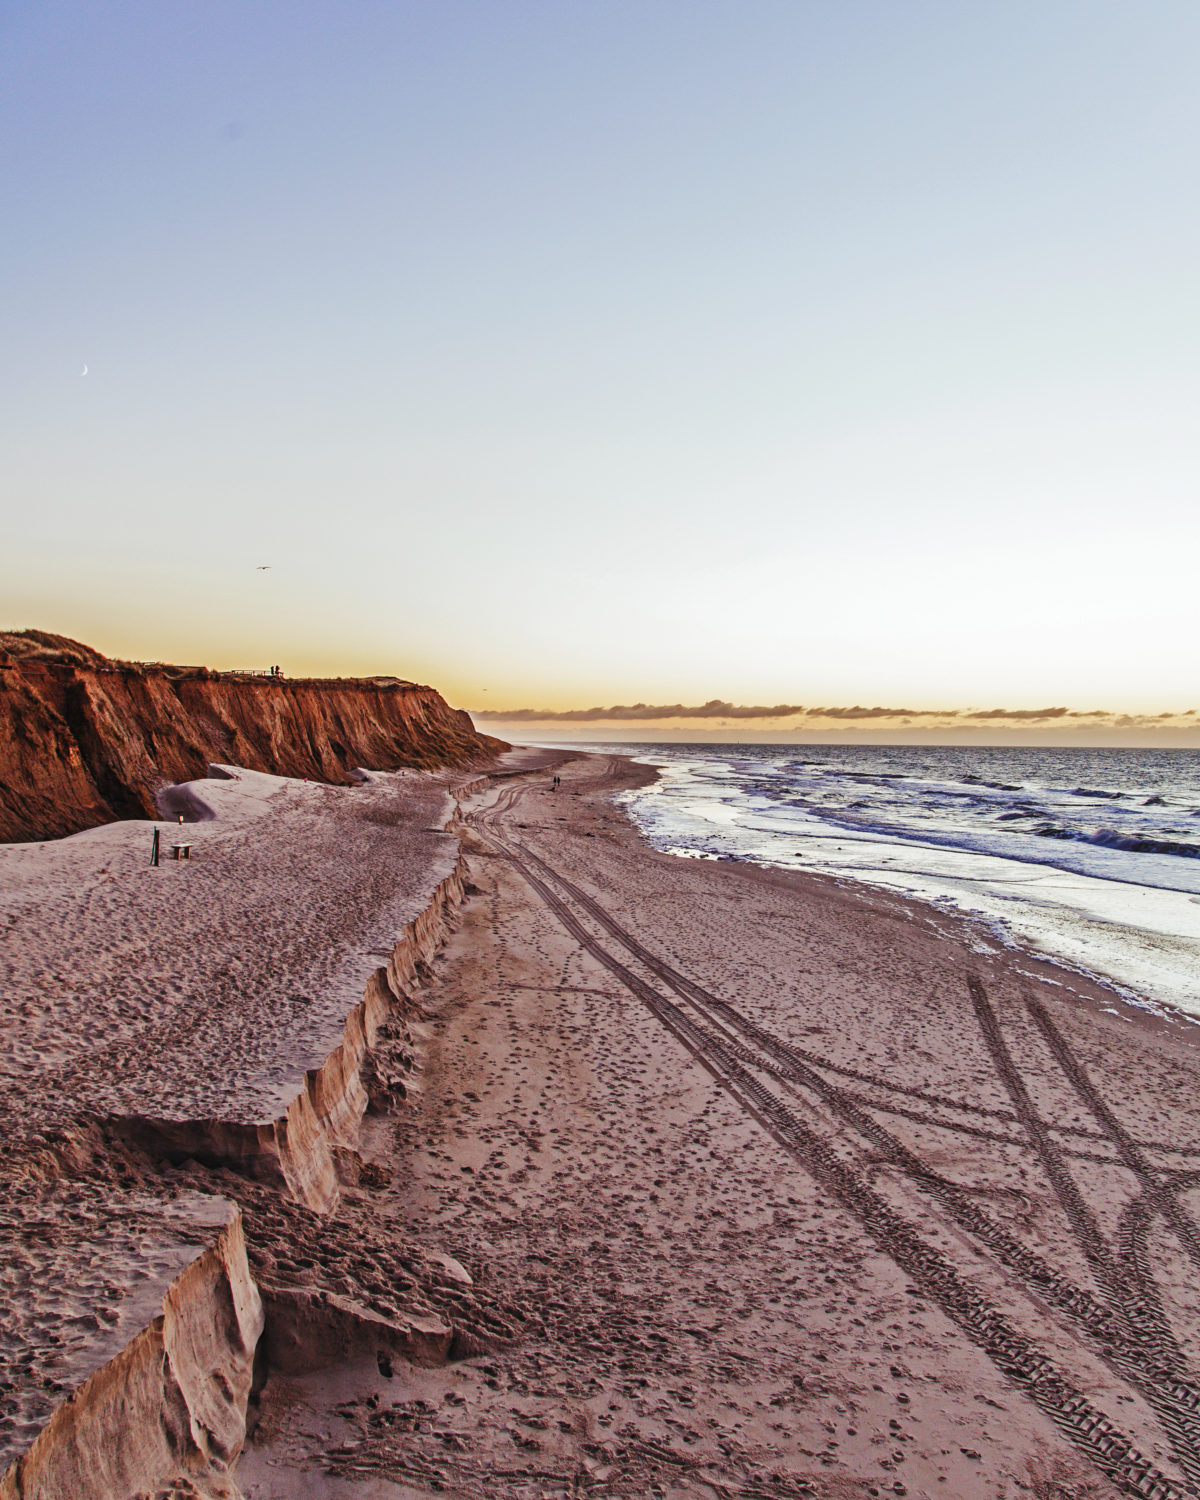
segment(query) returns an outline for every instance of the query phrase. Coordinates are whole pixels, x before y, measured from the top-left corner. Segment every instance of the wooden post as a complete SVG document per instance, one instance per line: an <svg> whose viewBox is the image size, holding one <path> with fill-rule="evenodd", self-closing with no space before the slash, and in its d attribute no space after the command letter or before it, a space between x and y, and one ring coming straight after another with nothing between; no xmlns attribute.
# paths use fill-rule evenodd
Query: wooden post
<svg viewBox="0 0 1200 1500"><path fill-rule="evenodd" d="M160 833L157 827L155 827L152 836L152 843L150 863L154 867L158 867L159 863L160 841Z"/></svg>

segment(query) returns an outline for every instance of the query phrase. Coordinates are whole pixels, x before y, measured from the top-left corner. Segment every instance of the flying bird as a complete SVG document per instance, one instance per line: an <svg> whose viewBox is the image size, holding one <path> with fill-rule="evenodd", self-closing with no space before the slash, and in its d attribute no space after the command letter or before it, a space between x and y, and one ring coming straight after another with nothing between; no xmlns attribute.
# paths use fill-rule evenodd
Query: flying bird
<svg viewBox="0 0 1200 1500"><path fill-rule="evenodd" d="M260 565L255 569L258 571L267 571L271 570L271 565Z"/></svg>
<svg viewBox="0 0 1200 1500"><path fill-rule="evenodd" d="M88 367L86 363L84 363L81 373L81 377L87 375L88 371Z"/></svg>

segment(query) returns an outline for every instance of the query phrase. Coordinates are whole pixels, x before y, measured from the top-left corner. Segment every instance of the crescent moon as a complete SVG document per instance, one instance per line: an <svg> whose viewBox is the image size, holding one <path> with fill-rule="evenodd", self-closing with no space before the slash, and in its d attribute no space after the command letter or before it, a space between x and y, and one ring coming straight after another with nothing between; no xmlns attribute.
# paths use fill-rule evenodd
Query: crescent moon
<svg viewBox="0 0 1200 1500"><path fill-rule="evenodd" d="M88 367L85 362L81 372L81 376L86 376L88 372Z"/></svg>

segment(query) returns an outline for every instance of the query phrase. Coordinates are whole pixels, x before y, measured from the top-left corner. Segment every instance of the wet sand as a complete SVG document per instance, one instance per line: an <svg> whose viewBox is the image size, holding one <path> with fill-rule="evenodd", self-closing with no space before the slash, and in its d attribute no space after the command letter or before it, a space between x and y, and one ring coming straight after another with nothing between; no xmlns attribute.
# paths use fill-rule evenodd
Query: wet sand
<svg viewBox="0 0 1200 1500"><path fill-rule="evenodd" d="M478 1356L423 1370L362 1360L268 1385L238 1480L250 1498L556 1495L1057 1497L1184 1494L1200 1474L1194 1367L1200 1324L1196 1175L1200 1165L1199 1055L1193 1028L1111 1011L1112 997L1022 954L981 946L977 933L931 909L805 876L657 855L638 840L611 795L644 773L617 758L572 761L555 793L547 776L496 785L463 803L473 894L422 998L428 1014L417 1035L420 1087L399 1119L373 1123L364 1144L382 1171L370 1212L399 1241L451 1254L472 1277L476 1302L515 1331Z"/></svg>

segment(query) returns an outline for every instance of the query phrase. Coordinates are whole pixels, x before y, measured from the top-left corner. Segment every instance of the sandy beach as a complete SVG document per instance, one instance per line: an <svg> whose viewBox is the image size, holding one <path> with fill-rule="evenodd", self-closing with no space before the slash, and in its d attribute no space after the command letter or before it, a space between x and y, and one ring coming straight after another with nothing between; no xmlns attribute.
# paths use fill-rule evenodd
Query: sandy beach
<svg viewBox="0 0 1200 1500"><path fill-rule="evenodd" d="M1200 1500L1200 450L1188 326L1196 311L1199 4L693 3L106 4L9 5L0 28L4 314L0 658L0 1500Z"/></svg>
<svg viewBox="0 0 1200 1500"><path fill-rule="evenodd" d="M109 1359L207 1236L237 1212L266 1330L244 1372L249 1432L192 1464L183 1494L244 1494L249 1500L517 1496L1184 1496L1200 1481L1200 1381L1196 1380L1200 1052L1194 1027L1116 1006L1109 991L995 944L944 912L813 876L654 853L638 837L613 796L651 773L617 757L578 756L561 764L516 756L493 777L399 775L344 789L247 776L212 784L216 820L188 827L195 859L153 873L132 866L147 825L123 823L51 845L4 850L7 927L4 1040L8 1189L5 1303L7 1455L18 1454L67 1391ZM336 1132L337 1190L321 1201L231 1152L171 1149L170 1121L270 1122L330 1048L405 928L455 870L461 889L408 983L400 975L362 1062L365 1113ZM119 1310L100 1335L78 1332L98 1305ZM29 1298L53 1271L62 1307ZM47 1244L67 1205L75 1237ZM161 1123L142 1134L111 1123L136 1116Z"/></svg>

